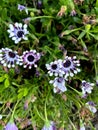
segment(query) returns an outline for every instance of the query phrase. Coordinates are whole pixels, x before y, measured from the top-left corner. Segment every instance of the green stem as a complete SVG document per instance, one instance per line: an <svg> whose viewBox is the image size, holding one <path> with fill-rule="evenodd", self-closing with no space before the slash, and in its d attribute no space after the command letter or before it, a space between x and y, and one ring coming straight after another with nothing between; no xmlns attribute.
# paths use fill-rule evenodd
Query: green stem
<svg viewBox="0 0 98 130"><path fill-rule="evenodd" d="M19 100L18 100L14 107L13 112L12 110L11 121L13 121L15 111L17 106L19 102Z"/></svg>
<svg viewBox="0 0 98 130"><path fill-rule="evenodd" d="M82 96L82 93L73 88L68 85L67 86L69 87L73 90L78 94L81 96Z"/></svg>
<svg viewBox="0 0 98 130"><path fill-rule="evenodd" d="M74 125L72 121L71 121L69 117L68 118L73 128L73 130L77 130Z"/></svg>
<svg viewBox="0 0 98 130"><path fill-rule="evenodd" d="M34 107L39 117L44 121L46 120L40 115L40 114L35 106Z"/></svg>
<svg viewBox="0 0 98 130"><path fill-rule="evenodd" d="M46 100L45 102L45 117L46 121L48 121L46 108Z"/></svg>
<svg viewBox="0 0 98 130"><path fill-rule="evenodd" d="M31 17L31 20L34 20L42 18L55 18L52 16L39 16L37 17Z"/></svg>

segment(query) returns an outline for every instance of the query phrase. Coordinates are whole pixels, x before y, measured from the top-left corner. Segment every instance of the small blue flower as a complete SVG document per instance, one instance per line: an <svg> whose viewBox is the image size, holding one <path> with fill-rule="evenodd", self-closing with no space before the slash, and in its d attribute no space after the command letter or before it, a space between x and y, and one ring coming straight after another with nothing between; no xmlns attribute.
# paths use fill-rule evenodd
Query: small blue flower
<svg viewBox="0 0 98 130"><path fill-rule="evenodd" d="M50 80L50 83L53 84L54 88L54 93L59 93L67 91L67 89L65 85L65 79L62 77L56 77L54 80Z"/></svg>
<svg viewBox="0 0 98 130"><path fill-rule="evenodd" d="M52 121L48 124L44 125L45 126L41 129L44 130L57 130L54 122Z"/></svg>
<svg viewBox="0 0 98 130"><path fill-rule="evenodd" d="M83 79L81 87L82 91L83 96L84 95L88 93L89 95L91 93L94 85L95 84L87 82L84 80Z"/></svg>
<svg viewBox="0 0 98 130"><path fill-rule="evenodd" d="M5 126L5 130L18 130L18 129L14 122L7 122L9 123Z"/></svg>
<svg viewBox="0 0 98 130"><path fill-rule="evenodd" d="M23 11L24 10L28 15L28 11L27 7L22 5L18 4L18 9L19 11Z"/></svg>
<svg viewBox="0 0 98 130"><path fill-rule="evenodd" d="M92 113L96 113L97 110L95 106L96 106L94 102L90 101L89 100L86 104L86 106Z"/></svg>

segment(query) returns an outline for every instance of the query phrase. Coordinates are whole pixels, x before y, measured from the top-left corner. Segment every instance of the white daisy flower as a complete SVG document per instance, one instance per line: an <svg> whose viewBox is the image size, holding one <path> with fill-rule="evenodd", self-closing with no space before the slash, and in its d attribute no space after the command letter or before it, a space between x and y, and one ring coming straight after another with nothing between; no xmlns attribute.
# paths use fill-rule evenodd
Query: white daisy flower
<svg viewBox="0 0 98 130"><path fill-rule="evenodd" d="M60 70L61 65L61 61L63 60L54 60L56 61L49 63L51 64L46 64L46 67L48 71L48 74L51 76L56 75L54 76L59 76L57 75L62 76L61 69Z"/></svg>
<svg viewBox="0 0 98 130"><path fill-rule="evenodd" d="M23 52L23 55L21 56L21 60L24 68L28 68L27 67L30 69L31 69L33 65L36 69L37 65L38 64L36 64L40 58L41 56L41 54L36 52L36 50L29 50L31 51L27 51Z"/></svg>
<svg viewBox="0 0 98 130"><path fill-rule="evenodd" d="M7 30L10 35L9 34L10 39L11 37L12 39L15 43L15 44L19 43L22 39L24 40L28 40L27 36L26 35L30 33L27 31L27 24L22 25L22 23L17 23L17 22L13 25L14 24L9 24L9 29Z"/></svg>
<svg viewBox="0 0 98 130"><path fill-rule="evenodd" d="M12 51L11 49L7 48L2 48L0 51L0 63L5 67L12 68L10 67L15 67L16 64L20 65L20 58L18 54L17 55L17 51Z"/></svg>
<svg viewBox="0 0 98 130"><path fill-rule="evenodd" d="M63 74L65 75L65 79L67 75L68 76L69 76L73 77L74 75L75 74L76 74L81 71L80 70L78 67L80 66L79 60L76 60L76 56L72 57L70 57L66 56L64 60L63 62L62 60L62 65L61 69Z"/></svg>

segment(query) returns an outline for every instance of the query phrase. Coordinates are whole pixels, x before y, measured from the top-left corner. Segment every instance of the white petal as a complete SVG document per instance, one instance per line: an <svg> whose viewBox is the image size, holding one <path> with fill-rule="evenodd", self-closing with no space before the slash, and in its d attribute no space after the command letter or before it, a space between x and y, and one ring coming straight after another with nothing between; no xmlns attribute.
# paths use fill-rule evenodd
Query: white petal
<svg viewBox="0 0 98 130"><path fill-rule="evenodd" d="M8 68L11 68L11 66L12 65L8 64Z"/></svg>
<svg viewBox="0 0 98 130"><path fill-rule="evenodd" d="M12 67L14 68L15 66L13 63Z"/></svg>
<svg viewBox="0 0 98 130"><path fill-rule="evenodd" d="M28 38L27 37L23 37L24 40L28 40Z"/></svg>
<svg viewBox="0 0 98 130"><path fill-rule="evenodd" d="M12 37L12 40L16 40L17 38L16 37Z"/></svg>
<svg viewBox="0 0 98 130"><path fill-rule="evenodd" d="M3 60L0 62L3 64L6 62Z"/></svg>
<svg viewBox="0 0 98 130"><path fill-rule="evenodd" d="M9 27L12 32L14 30L14 26L11 24L10 23Z"/></svg>
<svg viewBox="0 0 98 130"><path fill-rule="evenodd" d="M72 73L70 73L70 76L73 77L75 75Z"/></svg>
<svg viewBox="0 0 98 130"><path fill-rule="evenodd" d="M16 44L20 41L17 40L15 40L15 44Z"/></svg>
<svg viewBox="0 0 98 130"><path fill-rule="evenodd" d="M19 25L16 21L15 26L16 27L18 28Z"/></svg>
<svg viewBox="0 0 98 130"><path fill-rule="evenodd" d="M28 66L26 65L22 66L25 68Z"/></svg>
<svg viewBox="0 0 98 130"><path fill-rule="evenodd" d="M5 64L4 62L3 66L7 66L6 62Z"/></svg>
<svg viewBox="0 0 98 130"><path fill-rule="evenodd" d="M22 23L19 23L18 25L21 29L22 27Z"/></svg>
<svg viewBox="0 0 98 130"><path fill-rule="evenodd" d="M24 27L25 30L27 28L27 24L24 24L23 28Z"/></svg>
<svg viewBox="0 0 98 130"><path fill-rule="evenodd" d="M12 31L12 33L10 33L9 37L13 37L15 35Z"/></svg>

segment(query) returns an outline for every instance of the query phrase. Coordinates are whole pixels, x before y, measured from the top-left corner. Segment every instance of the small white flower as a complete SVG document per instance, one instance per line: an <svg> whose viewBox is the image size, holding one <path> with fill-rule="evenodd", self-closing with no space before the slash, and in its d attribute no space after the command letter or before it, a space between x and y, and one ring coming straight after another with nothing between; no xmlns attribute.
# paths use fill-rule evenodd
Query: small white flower
<svg viewBox="0 0 98 130"><path fill-rule="evenodd" d="M90 101L86 103L86 107L93 113L96 113L97 110L95 106L94 102Z"/></svg>
<svg viewBox="0 0 98 130"><path fill-rule="evenodd" d="M87 92L88 93L90 94L92 91L94 84L92 83L87 82L84 80L83 79L81 89L82 89L82 93L84 96Z"/></svg>
<svg viewBox="0 0 98 130"><path fill-rule="evenodd" d="M53 84L54 88L54 93L59 93L67 91L67 89L65 85L65 79L61 77L57 77L53 80L50 80L50 83Z"/></svg>
<svg viewBox="0 0 98 130"><path fill-rule="evenodd" d="M31 51L27 51L23 52L23 55L21 57L21 63L22 63L24 68L28 68L27 67L30 69L31 69L33 65L36 69L37 65L38 64L36 64L39 59L40 59L41 55L41 54L36 52L36 50L29 50Z"/></svg>
<svg viewBox="0 0 98 130"><path fill-rule="evenodd" d="M70 57L66 56L64 60L62 61L62 65L61 69L63 74L66 76L66 75L71 77L75 76L73 75L76 74L81 71L80 70L78 67L80 66L79 60L76 60L76 56Z"/></svg>
<svg viewBox="0 0 98 130"><path fill-rule="evenodd" d="M28 40L27 36L26 35L30 33L27 31L27 24L22 25L22 23L17 23L17 22L13 25L14 24L9 24L9 29L7 30L10 35L9 34L10 39L11 37L14 42L15 40L15 44L19 43L22 39L24 40Z"/></svg>
<svg viewBox="0 0 98 130"><path fill-rule="evenodd" d="M48 73L50 76L54 76L52 75L57 76L59 76L57 75L62 76L61 69L60 70L61 66L61 60L54 60L56 61L49 63L51 64L46 64L46 69L47 67Z"/></svg>

